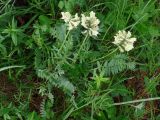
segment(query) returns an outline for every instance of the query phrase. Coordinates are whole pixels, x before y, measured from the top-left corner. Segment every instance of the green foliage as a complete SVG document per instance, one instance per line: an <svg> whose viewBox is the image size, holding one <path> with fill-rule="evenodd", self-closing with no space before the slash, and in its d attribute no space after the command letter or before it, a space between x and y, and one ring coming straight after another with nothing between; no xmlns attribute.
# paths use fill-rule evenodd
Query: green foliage
<svg viewBox="0 0 160 120"><path fill-rule="evenodd" d="M123 104L116 106L117 103L128 101L132 101L136 98L144 98L143 92L146 96L152 98L160 95L159 88L160 45L159 41L160 33L160 11L159 0L83 0L0 0L0 88L1 103L0 110L0 119L7 120L50 120L54 119L61 120L71 119L88 120L118 120L143 119L145 114L150 119L159 119L159 116L153 111L158 108L153 104L150 105L149 111L146 110L146 103L141 102L137 103ZM67 30L67 24L61 18L61 13L66 11L74 15L88 14L92 10L96 13L96 17L100 20L99 33L97 37L86 37L82 32L84 28L79 25L77 28L70 31ZM135 47L132 51L120 53L116 47L112 44L115 34L120 30L132 31L132 34L137 40L134 45ZM138 91L143 91L140 95Z"/></svg>
<svg viewBox="0 0 160 120"><path fill-rule="evenodd" d="M86 1L84 0L71 0L65 1L61 0L61 2L60 0L58 6L61 10L65 9L67 11L72 12L76 12L74 11L78 8L75 7L83 7L86 3Z"/></svg>
<svg viewBox="0 0 160 120"><path fill-rule="evenodd" d="M53 103L50 102L45 100L44 98L40 106L40 113L42 117L42 118L47 119L45 118L50 119L55 119L53 111L49 110L53 107Z"/></svg>
<svg viewBox="0 0 160 120"><path fill-rule="evenodd" d="M120 55L115 55L110 61L106 61L104 64L105 68L105 73L108 75L114 74L113 75L123 71L126 70L134 70L135 68L135 63L134 62L130 62L128 57L124 54L118 54Z"/></svg>
<svg viewBox="0 0 160 120"><path fill-rule="evenodd" d="M40 78L45 79L49 81L49 84L53 84L52 85L57 87L61 87L64 91L65 92L71 95L74 91L75 89L72 83L71 83L67 80L68 79L63 76L60 76L56 74L48 72L47 70L37 70L37 74Z"/></svg>

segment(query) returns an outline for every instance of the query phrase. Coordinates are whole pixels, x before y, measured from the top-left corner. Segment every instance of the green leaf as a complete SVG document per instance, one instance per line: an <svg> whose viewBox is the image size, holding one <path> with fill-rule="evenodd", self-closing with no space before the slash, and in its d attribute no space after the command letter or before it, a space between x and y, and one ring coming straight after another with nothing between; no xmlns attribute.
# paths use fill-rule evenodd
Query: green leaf
<svg viewBox="0 0 160 120"><path fill-rule="evenodd" d="M39 70L41 69L37 70L37 73L40 78L48 80L50 83L51 84L56 87L58 87L62 88L64 92L70 95L72 95L74 93L75 89L75 87L73 85L66 77L62 76L58 76L53 73L52 73L47 70Z"/></svg>
<svg viewBox="0 0 160 120"><path fill-rule="evenodd" d="M149 32L152 37L156 37L160 36L160 32L158 27L152 26L149 27Z"/></svg>
<svg viewBox="0 0 160 120"><path fill-rule="evenodd" d="M12 25L11 36L13 42L16 47L17 45L17 40L18 42L17 35L18 37L17 31L18 33L17 24L17 23L13 17L12 21Z"/></svg>
<svg viewBox="0 0 160 120"><path fill-rule="evenodd" d="M28 113L27 120L41 120L43 119L39 117L36 112L33 112L29 114Z"/></svg>
<svg viewBox="0 0 160 120"><path fill-rule="evenodd" d="M143 116L145 113L145 104L143 102L141 103L136 106L135 107L135 112L134 113L135 117L143 117Z"/></svg>
<svg viewBox="0 0 160 120"><path fill-rule="evenodd" d="M3 55L3 56L7 56L7 51L5 45L2 45L0 42L0 50Z"/></svg>
<svg viewBox="0 0 160 120"><path fill-rule="evenodd" d="M69 0L65 3L65 7L67 11L72 12L74 9L76 2L76 0Z"/></svg>
<svg viewBox="0 0 160 120"><path fill-rule="evenodd" d="M112 88L116 90L112 92L112 96L114 97L119 96L127 96L125 95L130 94L130 92L124 85L120 84L117 85Z"/></svg>
<svg viewBox="0 0 160 120"><path fill-rule="evenodd" d="M66 32L66 26L63 24L57 24L56 27L56 37L60 40L62 41L65 40Z"/></svg>
<svg viewBox="0 0 160 120"><path fill-rule="evenodd" d="M60 1L58 5L59 8L62 9L63 9L65 5L64 2L65 1Z"/></svg>
<svg viewBox="0 0 160 120"><path fill-rule="evenodd" d="M52 20L46 16L44 15L40 15L39 17L39 21L41 25L50 25L52 22Z"/></svg>
<svg viewBox="0 0 160 120"><path fill-rule="evenodd" d="M14 31L12 34L11 32L11 37L15 46L17 46L17 35Z"/></svg>
<svg viewBox="0 0 160 120"><path fill-rule="evenodd" d="M104 65L105 67L105 72L107 75L116 74L125 70L134 70L135 68L135 63L134 62L130 62L128 57L124 54L117 54L119 55L115 55L110 61L106 61Z"/></svg>
<svg viewBox="0 0 160 120"><path fill-rule="evenodd" d="M70 94L70 93L74 93L75 89L75 88L71 82L69 82L67 78L63 76L62 76L58 78L59 84L63 89L64 91Z"/></svg>

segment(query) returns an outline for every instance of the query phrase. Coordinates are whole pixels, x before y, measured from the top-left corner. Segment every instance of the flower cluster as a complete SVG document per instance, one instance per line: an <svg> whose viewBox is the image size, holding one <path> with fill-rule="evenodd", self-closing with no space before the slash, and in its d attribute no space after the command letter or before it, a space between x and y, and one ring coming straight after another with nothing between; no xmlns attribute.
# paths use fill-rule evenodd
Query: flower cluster
<svg viewBox="0 0 160 120"><path fill-rule="evenodd" d="M86 30L81 33L87 33L91 36L97 36L99 32L98 33L99 29L99 26L98 26L100 22L95 15L95 14L92 10L90 13L90 16L85 16L84 14L80 15L82 16L81 19L81 24ZM80 23L80 17L78 17L78 14L75 14L74 18L69 12L62 12L62 14L61 12L62 16L61 20L62 18L65 22L66 24L67 22L68 30L71 30L77 27Z"/></svg>
<svg viewBox="0 0 160 120"><path fill-rule="evenodd" d="M117 36L114 36L114 42L111 42L116 45L117 45L120 51L120 52L129 51L133 49L135 47L133 45L136 40L136 38L131 37L131 32L129 31L127 32L123 30L121 31L117 31L119 32L115 35Z"/></svg>
<svg viewBox="0 0 160 120"><path fill-rule="evenodd" d="M66 22L68 26L68 30L71 30L75 28L79 25L80 21L80 17L79 19L78 14L75 14L74 18L69 12L62 12L61 15L62 13L62 18L60 19L62 19Z"/></svg>
<svg viewBox="0 0 160 120"><path fill-rule="evenodd" d="M86 16L83 14L81 14L81 19L76 13L73 17L69 12L61 12L62 16L61 20L62 19L63 19L67 25L69 31L75 28L77 28L77 27L81 22L81 27L82 25L85 30L81 33L83 33L87 34L86 33L90 36L97 36L99 33L99 28L100 20L98 19L97 18L94 12L92 10L89 15L90 16ZM134 43L136 40L136 38L132 37L131 36L131 32L129 31L127 32L123 30L119 31L118 32L114 37L114 42L111 42L116 45L117 45L120 51L120 52L129 51L133 49L134 47Z"/></svg>
<svg viewBox="0 0 160 120"><path fill-rule="evenodd" d="M96 17L94 12L92 10L90 13L90 16L84 16L86 15L82 14L82 21L81 25L86 29L83 33L87 33L88 32L91 37L93 34L93 36L97 36L98 34L99 26L98 26L100 22L98 18L97 20L97 17Z"/></svg>

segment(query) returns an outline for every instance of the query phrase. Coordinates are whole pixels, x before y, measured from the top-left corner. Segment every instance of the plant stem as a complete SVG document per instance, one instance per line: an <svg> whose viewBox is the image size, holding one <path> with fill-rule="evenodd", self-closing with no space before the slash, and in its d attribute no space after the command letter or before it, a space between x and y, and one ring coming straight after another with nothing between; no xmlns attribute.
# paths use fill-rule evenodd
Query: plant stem
<svg viewBox="0 0 160 120"><path fill-rule="evenodd" d="M60 51L61 51L69 35L70 31L68 31L65 37L65 39L62 44L59 50Z"/></svg>
<svg viewBox="0 0 160 120"><path fill-rule="evenodd" d="M101 60L107 57L112 54L118 50L118 48L114 50L108 54L100 58L94 59L96 60L91 61L91 63Z"/></svg>
<svg viewBox="0 0 160 120"><path fill-rule="evenodd" d="M84 39L80 47L76 56L74 60L73 59L74 63L75 63L83 47L88 37L88 32Z"/></svg>
<svg viewBox="0 0 160 120"><path fill-rule="evenodd" d="M130 101L117 103L112 104L113 106L122 105L130 104L142 102L146 102L156 100L160 100L160 97L157 97L153 98L149 98L137 100Z"/></svg>

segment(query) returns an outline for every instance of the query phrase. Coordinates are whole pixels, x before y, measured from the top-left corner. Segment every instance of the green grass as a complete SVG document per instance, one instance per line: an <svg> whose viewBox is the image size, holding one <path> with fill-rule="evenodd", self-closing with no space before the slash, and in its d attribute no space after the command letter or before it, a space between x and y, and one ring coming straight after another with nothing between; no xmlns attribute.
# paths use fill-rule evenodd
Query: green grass
<svg viewBox="0 0 160 120"><path fill-rule="evenodd" d="M143 119L160 120L159 100L160 96L159 88L160 72L160 2L157 0L0 0L0 119L5 120L94 120L139 120ZM81 33L85 29L80 25L75 29L68 31L65 23L61 18L61 12L67 11L73 15L78 13L79 17L82 14L88 15L92 11L96 12L96 17L100 20L99 29L99 33L97 37L92 37ZM113 45L114 37L119 30L131 31L133 37L137 38L134 47L131 51L121 53L116 45Z"/></svg>

